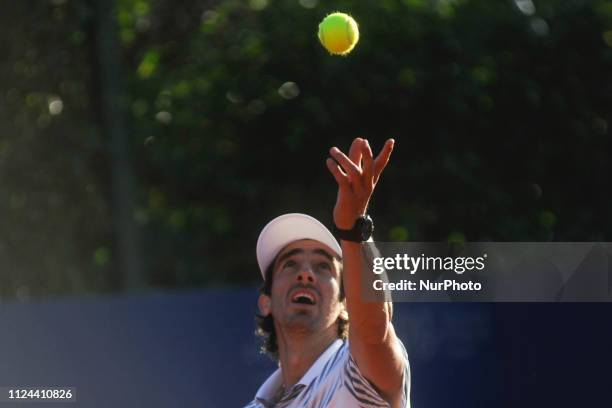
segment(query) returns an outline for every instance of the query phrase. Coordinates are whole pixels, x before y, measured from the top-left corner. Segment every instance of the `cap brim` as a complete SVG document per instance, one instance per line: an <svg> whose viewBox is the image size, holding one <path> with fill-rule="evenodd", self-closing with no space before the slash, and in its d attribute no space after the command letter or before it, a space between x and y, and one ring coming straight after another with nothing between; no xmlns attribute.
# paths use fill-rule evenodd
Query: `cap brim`
<svg viewBox="0 0 612 408"><path fill-rule="evenodd" d="M278 217L269 222L263 229L258 238L256 251L258 264L263 278L265 279L265 271L283 248L290 243L298 240L307 239L318 241L328 246L340 257L342 256L341 248L338 242L330 231L320 222L316 219L305 214L295 213L290 213Z"/></svg>

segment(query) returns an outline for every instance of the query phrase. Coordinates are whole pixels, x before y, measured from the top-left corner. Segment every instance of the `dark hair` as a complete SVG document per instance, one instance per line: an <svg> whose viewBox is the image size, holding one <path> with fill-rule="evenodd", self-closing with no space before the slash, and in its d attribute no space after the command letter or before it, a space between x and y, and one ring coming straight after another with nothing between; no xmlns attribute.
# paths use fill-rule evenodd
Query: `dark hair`
<svg viewBox="0 0 612 408"><path fill-rule="evenodd" d="M278 349L277 338L274 323L274 319L271 314L264 316L256 314L255 319L257 327L255 332L257 336L261 337L263 342L261 348L261 352L268 355L275 360L278 360ZM276 259L274 259L265 271L265 281L259 289L260 294L271 295L272 282L273 278L273 272ZM338 317L338 337L345 340L348 336L348 320ZM345 299L345 295L342 280L340 280L340 289L339 300L342 301Z"/></svg>

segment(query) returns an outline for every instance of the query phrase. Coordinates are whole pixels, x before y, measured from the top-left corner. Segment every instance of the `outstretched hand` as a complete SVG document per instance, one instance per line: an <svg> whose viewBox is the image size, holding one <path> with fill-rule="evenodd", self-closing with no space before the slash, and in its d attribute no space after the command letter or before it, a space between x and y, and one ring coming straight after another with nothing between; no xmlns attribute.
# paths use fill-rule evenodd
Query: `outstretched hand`
<svg viewBox="0 0 612 408"><path fill-rule="evenodd" d="M371 196L382 172L387 164L394 146L394 139L387 140L378 156L374 158L373 153L368 141L357 137L352 143L349 152L348 157L335 146L330 149L331 158L327 159L326 164L338 184L338 193L333 215L336 226L341 229L351 229L358 217L365 214Z"/></svg>

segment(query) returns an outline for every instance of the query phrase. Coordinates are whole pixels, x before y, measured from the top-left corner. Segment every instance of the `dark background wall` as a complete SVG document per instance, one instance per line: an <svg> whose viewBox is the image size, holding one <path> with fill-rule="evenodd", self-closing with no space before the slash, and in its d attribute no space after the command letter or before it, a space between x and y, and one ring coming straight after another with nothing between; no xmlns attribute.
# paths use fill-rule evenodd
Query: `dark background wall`
<svg viewBox="0 0 612 408"><path fill-rule="evenodd" d="M42 303L6 304L0 312L0 325L4 328L0 340L0 385L5 386L76 386L77 402L66 406L91 407L240 407L250 400L260 385L276 367L268 357L257 353L260 343L253 334L256 288L230 290L217 290L51 301ZM605 406L610 402L609 389L612 331L608 323L611 310L607 304L537 304L397 303L394 324L409 353L412 375L412 399L414 407L543 407Z"/></svg>

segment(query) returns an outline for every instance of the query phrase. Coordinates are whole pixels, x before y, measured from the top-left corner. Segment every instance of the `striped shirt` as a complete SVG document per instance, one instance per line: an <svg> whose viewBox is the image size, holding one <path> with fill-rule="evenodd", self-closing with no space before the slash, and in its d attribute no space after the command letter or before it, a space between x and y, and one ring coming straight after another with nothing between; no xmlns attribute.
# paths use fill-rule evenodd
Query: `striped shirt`
<svg viewBox="0 0 612 408"><path fill-rule="evenodd" d="M280 367L269 377L259 389L253 401L244 408L350 408L354 407L371 408L382 408L390 406L363 376L350 353L348 342L338 339L328 347L310 368L298 383L289 388L277 403L273 403L274 397L282 383L282 375ZM400 340L405 360L405 368L403 382L402 408L410 408L410 370L406 351Z"/></svg>

